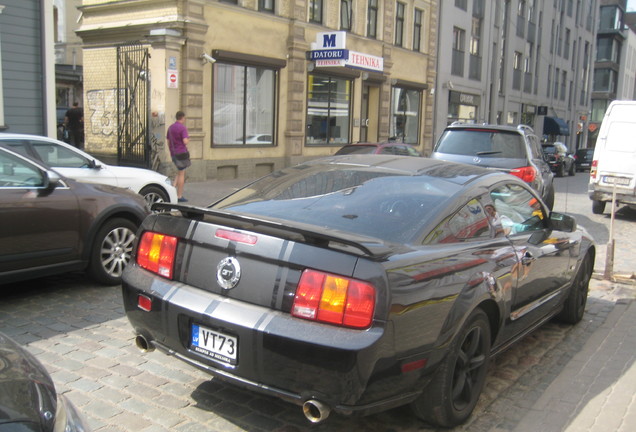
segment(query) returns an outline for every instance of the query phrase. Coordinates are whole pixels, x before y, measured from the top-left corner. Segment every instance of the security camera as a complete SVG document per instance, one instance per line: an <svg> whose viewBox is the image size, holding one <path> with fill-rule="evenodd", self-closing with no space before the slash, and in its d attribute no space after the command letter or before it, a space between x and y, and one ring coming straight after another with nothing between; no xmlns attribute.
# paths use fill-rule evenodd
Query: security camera
<svg viewBox="0 0 636 432"><path fill-rule="evenodd" d="M204 54L201 54L202 64L208 63L212 64L216 62L216 59L206 53L202 53Z"/></svg>

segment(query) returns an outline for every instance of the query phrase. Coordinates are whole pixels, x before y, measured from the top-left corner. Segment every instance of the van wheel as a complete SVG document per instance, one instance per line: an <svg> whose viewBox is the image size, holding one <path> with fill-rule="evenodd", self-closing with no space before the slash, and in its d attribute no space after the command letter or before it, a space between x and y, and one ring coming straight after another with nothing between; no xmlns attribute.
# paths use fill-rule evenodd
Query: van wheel
<svg viewBox="0 0 636 432"><path fill-rule="evenodd" d="M603 214L605 209L606 203L605 201L601 201L593 200L592 204L592 208L593 214Z"/></svg>

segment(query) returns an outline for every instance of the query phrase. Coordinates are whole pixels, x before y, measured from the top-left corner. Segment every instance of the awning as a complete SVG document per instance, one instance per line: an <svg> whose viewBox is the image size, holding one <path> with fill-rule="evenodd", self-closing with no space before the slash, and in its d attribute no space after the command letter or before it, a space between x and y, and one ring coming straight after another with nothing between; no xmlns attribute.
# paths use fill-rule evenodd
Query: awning
<svg viewBox="0 0 636 432"><path fill-rule="evenodd" d="M546 116L544 119L543 130L543 135L558 135L569 136L570 134L569 128L567 124L564 120L557 117L550 117Z"/></svg>

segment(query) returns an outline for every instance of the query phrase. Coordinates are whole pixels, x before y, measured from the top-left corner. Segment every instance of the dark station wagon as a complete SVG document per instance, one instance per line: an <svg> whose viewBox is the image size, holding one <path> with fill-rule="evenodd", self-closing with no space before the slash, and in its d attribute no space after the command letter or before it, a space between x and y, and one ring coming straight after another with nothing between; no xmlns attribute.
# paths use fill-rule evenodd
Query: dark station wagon
<svg viewBox="0 0 636 432"><path fill-rule="evenodd" d="M552 317L574 324L583 317L595 255L593 240L568 215L551 213L535 192L517 177L478 167L425 158L357 155L325 158L276 172L253 183L206 208L162 203L154 206L174 211L151 214L139 229L136 256L124 273L123 293L125 309L141 350L159 349L231 383L276 396L302 406L306 418L313 422L323 421L331 411L343 414L366 414L410 403L415 414L429 423L449 427L463 422L470 416L483 387L490 358Z"/></svg>

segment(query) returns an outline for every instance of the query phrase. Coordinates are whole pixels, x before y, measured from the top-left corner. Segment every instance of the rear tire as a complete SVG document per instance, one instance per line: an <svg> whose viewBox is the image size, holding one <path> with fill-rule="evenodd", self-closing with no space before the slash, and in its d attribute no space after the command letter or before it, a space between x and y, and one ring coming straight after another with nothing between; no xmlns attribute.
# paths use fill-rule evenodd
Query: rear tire
<svg viewBox="0 0 636 432"><path fill-rule="evenodd" d="M116 218L107 221L98 231L91 249L90 260L88 270L89 274L96 282L108 285L116 285L121 283L121 277L124 269L130 260L133 250L133 244L137 227L134 223L126 219L120 218Z"/></svg>
<svg viewBox="0 0 636 432"><path fill-rule="evenodd" d="M593 200L592 203L592 210L593 214L603 214L605 209L606 203L605 201L601 201Z"/></svg>
<svg viewBox="0 0 636 432"><path fill-rule="evenodd" d="M576 175L576 171L575 166L574 164L571 164L569 171L569 176L574 176Z"/></svg>
<svg viewBox="0 0 636 432"><path fill-rule="evenodd" d="M565 173L565 169L564 164L560 164L558 168L557 169L556 176L559 177L564 177Z"/></svg>
<svg viewBox="0 0 636 432"><path fill-rule="evenodd" d="M563 309L557 316L557 320L570 324L576 324L581 320L584 314L589 288L589 284L593 270L589 253L584 258L570 288L567 299L565 301Z"/></svg>
<svg viewBox="0 0 636 432"><path fill-rule="evenodd" d="M431 424L446 427L453 427L466 421L471 414L481 394L484 385L490 357L491 341L491 334L488 318L482 309L476 309L470 315L450 346L449 351L436 372L431 382L419 398L412 402L411 406L416 416Z"/></svg>

